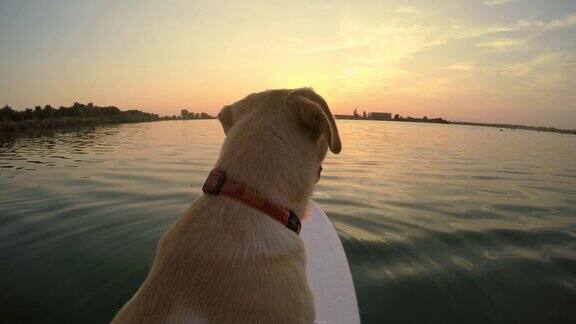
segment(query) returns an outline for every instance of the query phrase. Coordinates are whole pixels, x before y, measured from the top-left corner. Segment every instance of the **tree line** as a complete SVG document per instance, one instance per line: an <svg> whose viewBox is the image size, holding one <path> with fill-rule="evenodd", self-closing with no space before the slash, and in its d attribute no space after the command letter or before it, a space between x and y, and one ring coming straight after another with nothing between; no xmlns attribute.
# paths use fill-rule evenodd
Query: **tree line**
<svg viewBox="0 0 576 324"><path fill-rule="evenodd" d="M210 115L204 112L198 113L190 112L186 109L182 109L181 112L181 118L184 119L215 119L216 117Z"/></svg>
<svg viewBox="0 0 576 324"><path fill-rule="evenodd" d="M155 121L159 120L159 115L143 112L135 109L123 111L114 106L99 107L92 103L84 104L76 102L70 107L61 106L57 109L49 105L42 106L37 106L33 109L29 108L22 110L16 110L7 105L0 109L0 131L22 131L60 128L113 123L127 123L151 121Z"/></svg>
<svg viewBox="0 0 576 324"><path fill-rule="evenodd" d="M76 102L70 107L60 106L57 110L50 105L36 106L34 109L30 108L20 111L12 109L10 106L6 105L0 110L0 120L22 121L32 119L36 119L41 120L53 118L75 117L82 118L99 118L116 119L124 121L135 120L158 120L158 115L144 112L137 110L129 110L123 111L114 106L100 107L91 103L83 104Z"/></svg>

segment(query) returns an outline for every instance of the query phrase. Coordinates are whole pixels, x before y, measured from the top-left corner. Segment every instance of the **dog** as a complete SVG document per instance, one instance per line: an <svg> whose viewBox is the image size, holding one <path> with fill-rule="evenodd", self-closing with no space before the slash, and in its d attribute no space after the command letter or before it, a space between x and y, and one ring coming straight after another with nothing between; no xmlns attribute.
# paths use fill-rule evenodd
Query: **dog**
<svg viewBox="0 0 576 324"><path fill-rule="evenodd" d="M116 315L111 323L252 323L313 323L315 316L313 297L306 278L304 245L299 235L299 218L304 215L315 184L320 179L321 165L329 149L336 154L341 151L341 142L335 121L325 100L309 88L271 90L252 94L234 104L223 107L218 117L226 135L218 160L204 187L205 194L196 200L160 240L154 261L148 276L136 293ZM250 203L214 192L212 187L220 185L223 177L234 183L236 189L244 187L251 193L265 197L265 206ZM288 223L267 215L264 207L290 211Z"/></svg>

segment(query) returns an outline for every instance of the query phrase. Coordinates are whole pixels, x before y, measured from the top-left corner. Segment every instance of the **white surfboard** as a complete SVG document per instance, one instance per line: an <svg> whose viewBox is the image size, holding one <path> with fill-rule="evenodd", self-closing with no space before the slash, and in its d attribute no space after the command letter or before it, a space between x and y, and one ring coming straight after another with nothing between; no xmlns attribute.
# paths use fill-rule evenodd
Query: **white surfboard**
<svg viewBox="0 0 576 324"><path fill-rule="evenodd" d="M301 235L305 245L307 256L307 276L314 296L316 315L315 324L360 324L360 319L354 287L350 270L344 250L335 229L327 216L316 203L310 201L308 217L304 219L302 224Z"/></svg>

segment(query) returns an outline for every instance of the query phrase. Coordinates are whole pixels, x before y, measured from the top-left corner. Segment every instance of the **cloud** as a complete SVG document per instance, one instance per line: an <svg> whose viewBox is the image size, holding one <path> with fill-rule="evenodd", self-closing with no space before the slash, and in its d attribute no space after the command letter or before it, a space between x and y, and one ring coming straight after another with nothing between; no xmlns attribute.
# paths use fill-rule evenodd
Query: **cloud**
<svg viewBox="0 0 576 324"><path fill-rule="evenodd" d="M556 20L554 20L548 23L545 28L548 30L564 29L574 27L576 27L576 12L573 12L567 16L562 19Z"/></svg>
<svg viewBox="0 0 576 324"><path fill-rule="evenodd" d="M484 0L484 5L491 6L501 5L504 4L509 3L515 1L513 0Z"/></svg>
<svg viewBox="0 0 576 324"><path fill-rule="evenodd" d="M423 16L424 14L424 12L419 8L411 6L401 6L403 7L399 7L394 10L394 13L399 14L410 15L419 16Z"/></svg>
<svg viewBox="0 0 576 324"><path fill-rule="evenodd" d="M460 64L455 64L450 66L446 68L446 70L455 71L467 72L472 71L474 70L474 66L470 64L462 63L458 63Z"/></svg>
<svg viewBox="0 0 576 324"><path fill-rule="evenodd" d="M563 89L575 64L570 64L570 58L564 53L539 48L538 37L552 30L572 28L576 27L576 12L547 21L522 19L496 24L473 24L439 18L432 12L415 7L391 8L389 17L376 20L347 18L339 23L337 32L329 40L301 37L285 44L292 53L305 55L302 59L319 59L323 62L331 62L325 74L325 81L336 100L343 102L353 97L362 98L368 93L379 98L403 98L409 95L412 103L448 102L493 100L497 101L518 91L532 91L536 89ZM497 56L477 48L483 48L507 54ZM504 95L502 89L509 89Z"/></svg>
<svg viewBox="0 0 576 324"><path fill-rule="evenodd" d="M507 50L521 47L525 45L527 41L526 39L501 38L496 39L487 41L477 44L476 47L491 48L501 52L507 51Z"/></svg>
<svg viewBox="0 0 576 324"><path fill-rule="evenodd" d="M548 31L553 30L568 29L576 27L576 12L573 12L562 18L553 20L548 22L544 22L540 20L529 21L521 19L507 26L501 26L502 31Z"/></svg>
<svg viewBox="0 0 576 324"><path fill-rule="evenodd" d="M310 54L326 52L330 52L342 50L351 49L362 47L369 43L369 39L364 39L360 38L358 39L349 39L341 42L337 42L325 44L313 45L308 45L303 41L299 39L293 39L293 42L298 44L289 50L294 53L305 54Z"/></svg>
<svg viewBox="0 0 576 324"><path fill-rule="evenodd" d="M539 54L530 60L526 62L504 66L502 70L502 75L509 77L526 77L541 69L543 67L548 65L549 66L557 67L560 63L569 58L567 54L563 53L553 52L545 52Z"/></svg>
<svg viewBox="0 0 576 324"><path fill-rule="evenodd" d="M561 87L572 83L570 79L571 72L566 71L576 71L576 55L572 53L560 52L552 52L549 51L538 54L528 61L504 66L500 69L500 75L511 79L515 79L523 84L527 86L533 86L540 89L547 88Z"/></svg>
<svg viewBox="0 0 576 324"><path fill-rule="evenodd" d="M458 24L445 25L441 24L422 24L414 23L413 17L395 16L383 23L366 24L353 21L348 21L340 26L337 40L329 43L309 43L300 39L294 41L290 51L296 53L318 53L342 50L351 50L360 48L386 51L384 55L400 58L408 54L415 53L428 47L441 45L455 41L472 38L481 38L508 32L517 32L536 33L576 27L576 11L562 18L546 22L538 20L518 20L509 24L482 26L469 26ZM495 49L499 51L503 51L525 45L532 35L517 39L507 38L499 38L482 42L476 45L480 47L486 47ZM416 13L422 14L423 10L413 7L399 7L393 12Z"/></svg>

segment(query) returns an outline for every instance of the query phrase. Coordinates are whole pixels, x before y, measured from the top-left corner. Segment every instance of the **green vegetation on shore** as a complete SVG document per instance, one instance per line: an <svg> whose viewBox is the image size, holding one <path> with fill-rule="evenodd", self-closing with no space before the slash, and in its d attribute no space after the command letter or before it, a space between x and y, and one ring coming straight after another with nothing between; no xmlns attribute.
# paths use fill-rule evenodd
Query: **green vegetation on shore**
<svg viewBox="0 0 576 324"><path fill-rule="evenodd" d="M186 109L182 109L180 119L216 119L216 117L212 116L207 113L203 112L199 113L190 112Z"/></svg>
<svg viewBox="0 0 576 324"><path fill-rule="evenodd" d="M28 108L22 111L17 111L6 105L0 111L0 132L23 132L27 133L53 130L58 129L91 126L108 124L131 123L141 122L158 121L160 117L156 114L147 113L137 110L129 110L123 111L118 108L113 106L103 107L96 106L91 103L83 104L75 102L72 106L68 107L61 106L57 110L49 105L43 107L37 106L34 109Z"/></svg>

